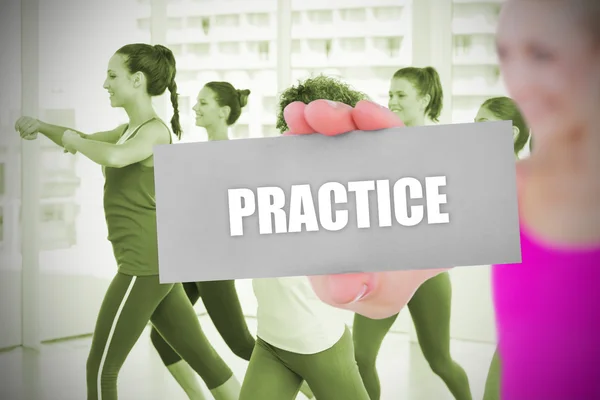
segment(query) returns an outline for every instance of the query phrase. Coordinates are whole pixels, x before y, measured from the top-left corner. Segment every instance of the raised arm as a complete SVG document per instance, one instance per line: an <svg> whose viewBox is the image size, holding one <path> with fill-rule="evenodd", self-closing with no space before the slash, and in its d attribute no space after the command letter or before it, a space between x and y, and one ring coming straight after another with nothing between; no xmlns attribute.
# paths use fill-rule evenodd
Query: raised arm
<svg viewBox="0 0 600 400"><path fill-rule="evenodd" d="M94 162L103 166L115 168L121 168L147 159L153 155L153 149L155 145L162 144L167 144L171 142L170 131L159 121L152 121L141 127L133 137L122 144L118 144L96 140L91 135L87 138L80 135L76 132L67 131L63 137L63 141L66 146L84 155ZM107 137L98 135L99 138Z"/></svg>
<svg viewBox="0 0 600 400"><path fill-rule="evenodd" d="M39 132L50 139L56 144L64 148L62 140L64 132L68 130L75 132L82 138L106 143L116 143L126 128L126 124L121 125L113 130L97 132L96 133L88 134L65 127L45 123L40 121L40 127Z"/></svg>
<svg viewBox="0 0 600 400"><path fill-rule="evenodd" d="M19 132L21 137L25 139L33 139L37 133L40 133L47 137L58 146L64 147L62 139L65 131L69 130L77 133L80 137L106 143L116 143L119 138L125 129L126 125L124 124L112 130L88 134L65 127L46 123L37 119L29 117L21 117L15 124L15 129Z"/></svg>

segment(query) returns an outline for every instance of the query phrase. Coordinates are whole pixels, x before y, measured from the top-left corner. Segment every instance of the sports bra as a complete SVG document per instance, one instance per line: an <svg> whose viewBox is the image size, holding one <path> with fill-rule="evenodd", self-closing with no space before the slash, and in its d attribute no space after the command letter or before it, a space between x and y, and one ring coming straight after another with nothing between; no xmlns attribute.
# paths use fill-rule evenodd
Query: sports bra
<svg viewBox="0 0 600 400"><path fill-rule="evenodd" d="M501 360L501 400L533 400L600 399L600 346L599 341L600 321L600 243L586 248L573 248L553 246L535 238L522 223L521 228L522 264L494 265L492 272L493 294L497 326L499 355Z"/></svg>

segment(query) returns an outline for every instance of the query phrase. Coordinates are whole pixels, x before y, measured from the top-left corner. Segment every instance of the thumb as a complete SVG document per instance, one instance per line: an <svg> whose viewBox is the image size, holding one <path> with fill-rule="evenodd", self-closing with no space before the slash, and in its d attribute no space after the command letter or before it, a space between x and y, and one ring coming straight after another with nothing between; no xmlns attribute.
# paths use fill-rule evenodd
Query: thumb
<svg viewBox="0 0 600 400"><path fill-rule="evenodd" d="M350 304L360 300L363 297L371 290L373 289L375 275L371 273L353 273L351 274L344 274L328 275L326 278L325 287L331 299L336 303L341 305Z"/></svg>

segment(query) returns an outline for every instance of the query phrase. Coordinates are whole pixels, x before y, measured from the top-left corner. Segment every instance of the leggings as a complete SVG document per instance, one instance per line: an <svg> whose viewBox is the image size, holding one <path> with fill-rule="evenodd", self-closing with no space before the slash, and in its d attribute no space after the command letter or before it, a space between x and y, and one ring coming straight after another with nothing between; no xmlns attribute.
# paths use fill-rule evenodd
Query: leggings
<svg viewBox="0 0 600 400"><path fill-rule="evenodd" d="M316 399L323 400L370 400L359 373L353 354L353 346L350 332L347 328L341 339L332 347L319 353L306 355L293 353L276 348L258 338L244 380L239 400L295 400L304 379L312 391Z"/></svg>
<svg viewBox="0 0 600 400"><path fill-rule="evenodd" d="M152 276L133 276L117 273L110 285L101 306L97 320L87 364L87 400L117 400L117 382L118 374L127 357L147 325L149 321L166 340L189 364L202 378L210 389L216 388L227 382L234 374L210 344L202 331L196 314L183 289L182 284L160 284L158 275Z"/></svg>
<svg viewBox="0 0 600 400"><path fill-rule="evenodd" d="M500 362L497 348L493 356L489 370L488 375L485 386L483 400L499 400L500 396Z"/></svg>
<svg viewBox="0 0 600 400"><path fill-rule="evenodd" d="M183 283L183 287L191 304L194 305L201 298L212 321L219 333L233 353L243 359L249 361L255 344L255 340L249 331L242 310L235 287L235 280L221 281L197 282ZM154 327L151 332L151 340L160 357L165 365L169 366L181 361L181 358L163 338Z"/></svg>
<svg viewBox="0 0 600 400"><path fill-rule="evenodd" d="M422 284L408 304L409 311L416 329L417 337L424 356L434 373L442 379L457 400L472 400L467 376L462 367L455 363L450 353L451 284L449 274L444 272L428 280ZM371 400L379 400L381 396L380 383L376 367L376 360L384 338L397 318L398 314L388 318L379 320L370 319L355 313L353 328L353 334L356 360L362 377L370 396Z"/></svg>

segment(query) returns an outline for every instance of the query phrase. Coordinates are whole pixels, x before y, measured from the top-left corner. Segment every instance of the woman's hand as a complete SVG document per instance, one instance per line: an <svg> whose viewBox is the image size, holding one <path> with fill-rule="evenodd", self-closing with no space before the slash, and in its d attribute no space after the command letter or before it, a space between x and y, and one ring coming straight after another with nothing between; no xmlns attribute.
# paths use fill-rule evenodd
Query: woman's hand
<svg viewBox="0 0 600 400"><path fill-rule="evenodd" d="M36 139L38 134L41 127L40 121L34 118L30 117L22 116L16 121L15 126L15 130L19 133L21 138L27 140L32 140Z"/></svg>
<svg viewBox="0 0 600 400"><path fill-rule="evenodd" d="M68 153L74 154L77 152L75 148L75 141L82 138L81 137L78 133L77 133L71 130L66 130L63 134L62 139L62 143L65 150L65 152L70 152Z"/></svg>
<svg viewBox="0 0 600 400"><path fill-rule="evenodd" d="M308 277L315 293L322 301L334 307L352 311L370 318L381 319L397 314L408 302L420 285L428 279L447 270L445 269L427 270L377 272L313 276ZM284 110L284 118L290 130L283 135L313 134L318 133L329 136L333 136L356 130L371 131L404 126L402 121L388 109L368 101L361 101L353 108L345 104L323 100L317 100L306 105L301 102L290 103Z"/></svg>

